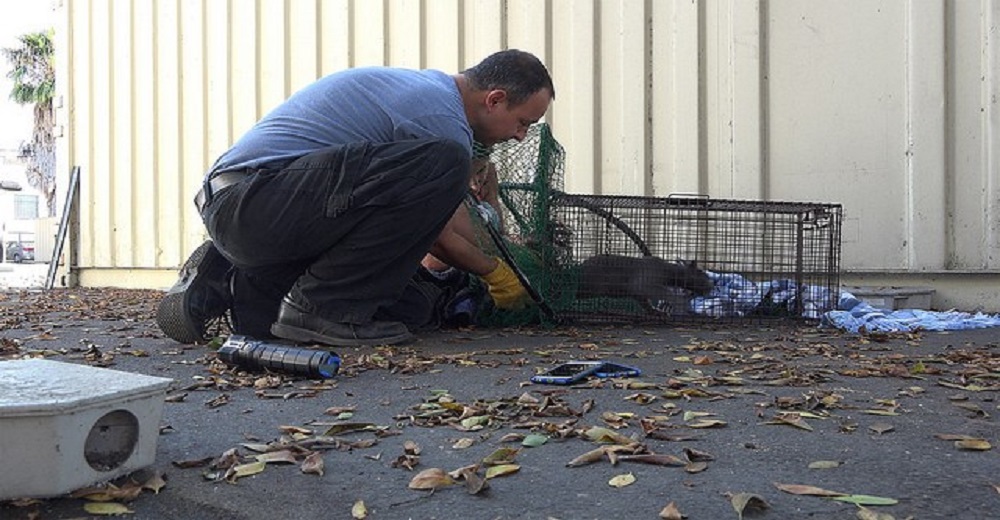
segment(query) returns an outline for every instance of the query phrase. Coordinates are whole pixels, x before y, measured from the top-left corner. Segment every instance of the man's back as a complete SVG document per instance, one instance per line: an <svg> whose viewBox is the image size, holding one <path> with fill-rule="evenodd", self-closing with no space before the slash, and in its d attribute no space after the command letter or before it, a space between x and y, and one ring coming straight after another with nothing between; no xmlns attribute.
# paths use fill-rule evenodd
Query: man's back
<svg viewBox="0 0 1000 520"><path fill-rule="evenodd" d="M454 140L471 150L472 133L465 116L461 97L452 77L440 71L370 67L347 70L327 76L297 92L261 120L217 161L213 169L222 170L286 163L293 159L326 147L361 141L377 143L420 138L445 138Z"/></svg>

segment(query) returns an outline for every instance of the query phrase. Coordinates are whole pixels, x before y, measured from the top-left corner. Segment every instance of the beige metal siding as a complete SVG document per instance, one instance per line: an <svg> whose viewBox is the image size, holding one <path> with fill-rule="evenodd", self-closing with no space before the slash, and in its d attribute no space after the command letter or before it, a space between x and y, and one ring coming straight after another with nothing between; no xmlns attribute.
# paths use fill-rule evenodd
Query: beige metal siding
<svg viewBox="0 0 1000 520"><path fill-rule="evenodd" d="M720 197L837 202L845 204L844 267L869 276L972 276L995 285L997 271L1000 136L998 28L1000 3L990 1L902 0L882 2L863 0L303 0L62 0L59 61L62 139L60 172L82 166L80 233L76 244L82 284L160 286L171 284L174 270L205 235L191 201L209 164L260 117L294 91L318 77L348 67L382 64L456 71L503 47L534 51L549 65L558 96L547 118L567 151L566 188L573 192L654 195L697 193Z"/></svg>

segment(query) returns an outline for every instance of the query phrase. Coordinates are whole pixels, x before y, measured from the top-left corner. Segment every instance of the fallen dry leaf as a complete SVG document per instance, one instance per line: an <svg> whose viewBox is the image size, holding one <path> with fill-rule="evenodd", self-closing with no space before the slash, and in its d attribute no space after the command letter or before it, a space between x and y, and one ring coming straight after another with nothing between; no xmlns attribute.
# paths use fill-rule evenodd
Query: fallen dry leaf
<svg viewBox="0 0 1000 520"><path fill-rule="evenodd" d="M266 463L258 461L250 463L234 465L227 470L224 478L231 483L235 483L240 478L255 475L260 473L265 470Z"/></svg>
<svg viewBox="0 0 1000 520"><path fill-rule="evenodd" d="M408 486L410 489L421 490L435 490L455 484L455 480L443 470L439 468L430 468L420 472L416 475L411 480Z"/></svg>
<svg viewBox="0 0 1000 520"><path fill-rule="evenodd" d="M326 415L331 415L336 416L345 413L354 413L356 406L335 406L326 409L323 413Z"/></svg>
<svg viewBox="0 0 1000 520"><path fill-rule="evenodd" d="M685 411L682 417L683 421L687 422L697 418L709 417L715 415L715 414L711 412L691 411Z"/></svg>
<svg viewBox="0 0 1000 520"><path fill-rule="evenodd" d="M684 448L685 457L691 462L712 461L716 459L712 454L702 451L690 448Z"/></svg>
<svg viewBox="0 0 1000 520"><path fill-rule="evenodd" d="M893 516L889 514L876 512L865 507L860 505L857 514L857 518L860 520L895 520Z"/></svg>
<svg viewBox="0 0 1000 520"><path fill-rule="evenodd" d="M172 464L176 467L183 469L188 469L192 468L208 466L215 458L210 456L199 459L194 459L178 461L173 461Z"/></svg>
<svg viewBox="0 0 1000 520"><path fill-rule="evenodd" d="M660 518L667 520L682 520L688 517L680 512L675 503L672 501L663 508L659 514Z"/></svg>
<svg viewBox="0 0 1000 520"><path fill-rule="evenodd" d="M161 489L166 486L166 482L161 471L156 471L142 484L142 488L152 491L154 494L158 494Z"/></svg>
<svg viewBox="0 0 1000 520"><path fill-rule="evenodd" d="M693 359L692 363L695 365L708 365L713 363L712 357L706 356L698 356Z"/></svg>
<svg viewBox="0 0 1000 520"><path fill-rule="evenodd" d="M368 512L365 504L363 500L359 500L354 503L351 510L352 518L359 520L363 520L367 518Z"/></svg>
<svg viewBox="0 0 1000 520"><path fill-rule="evenodd" d="M474 495L478 494L489 487L488 479L478 476L478 465L474 465L474 466L463 468L460 473L466 485L466 490L469 494Z"/></svg>
<svg viewBox="0 0 1000 520"><path fill-rule="evenodd" d="M621 455L617 456L618 460L665 466L684 466L688 463L678 457L667 454L658 454L648 453L646 454L638 454L634 455L630 454Z"/></svg>
<svg viewBox="0 0 1000 520"><path fill-rule="evenodd" d="M704 471L708 468L708 462L700 461L698 462L691 462L685 466L685 471L692 474L697 473Z"/></svg>
<svg viewBox="0 0 1000 520"><path fill-rule="evenodd" d="M809 431L813 431L813 427L807 423L805 421L799 413L779 413L769 421L762 423L768 425L787 425Z"/></svg>
<svg viewBox="0 0 1000 520"><path fill-rule="evenodd" d="M502 464L489 467L486 471L485 478L490 479L497 477L504 476L520 471L520 466L516 464Z"/></svg>
<svg viewBox="0 0 1000 520"><path fill-rule="evenodd" d="M987 451L992 448L991 444L985 439L964 439L962 440L955 441L955 447L962 450L979 451Z"/></svg>
<svg viewBox="0 0 1000 520"><path fill-rule="evenodd" d="M726 421L718 420L708 420L702 419L686 424L687 427L695 429L701 429L723 427L727 425Z"/></svg>
<svg viewBox="0 0 1000 520"><path fill-rule="evenodd" d="M336 424L330 427L324 434L324 436L335 436L347 433L376 430L377 426L372 423L343 423L339 424Z"/></svg>
<svg viewBox="0 0 1000 520"><path fill-rule="evenodd" d="M315 451L308 454L302 462L300 469L301 472L307 474L315 474L321 476L324 474L324 464L323 453Z"/></svg>
<svg viewBox="0 0 1000 520"><path fill-rule="evenodd" d="M732 506L741 520L746 512L755 513L770 507L763 498L758 495L750 493L742 492L734 495L730 495L730 501Z"/></svg>
<svg viewBox="0 0 1000 520"><path fill-rule="evenodd" d="M824 496L828 497L837 496L847 496L847 494L828 490L808 485L785 484L774 482L775 487L784 492L797 495Z"/></svg>
<svg viewBox="0 0 1000 520"><path fill-rule="evenodd" d="M594 442L614 444L630 444L634 442L633 440L608 428L598 427L592 427L584 433L585 437Z"/></svg>
<svg viewBox="0 0 1000 520"><path fill-rule="evenodd" d="M899 416L899 413L889 409L865 409L860 412L870 415L885 416Z"/></svg>
<svg viewBox="0 0 1000 520"><path fill-rule="evenodd" d="M280 463L295 464L297 461L293 453L289 450L279 450L281 451L268 452L259 454L254 457L257 461L267 463Z"/></svg>
<svg viewBox="0 0 1000 520"><path fill-rule="evenodd" d="M499 442L505 443L506 442L522 442L526 435L519 433L508 433L499 439Z"/></svg>
<svg viewBox="0 0 1000 520"><path fill-rule="evenodd" d="M608 484L613 487L620 488L630 485L636 481L636 477L631 472L626 474L621 474L614 477L609 480Z"/></svg>
<svg viewBox="0 0 1000 520"><path fill-rule="evenodd" d="M408 455L419 455L421 452L421 448L416 442L411 440L404 441L404 452Z"/></svg>
<svg viewBox="0 0 1000 520"><path fill-rule="evenodd" d="M452 449L465 449L470 447L474 444L475 440L472 438L461 438L452 445Z"/></svg>
<svg viewBox="0 0 1000 520"><path fill-rule="evenodd" d="M880 435L894 431L895 429L893 425L887 423L879 422L880 423L875 423L869 426L869 430L879 435Z"/></svg>
<svg viewBox="0 0 1000 520"><path fill-rule="evenodd" d="M499 448L487 456L482 460L483 464L490 465L498 465L509 464L513 461L515 457L520 451L520 449L510 448Z"/></svg>
<svg viewBox="0 0 1000 520"><path fill-rule="evenodd" d="M607 450L603 447L602 447L589 451L575 458L566 464L569 467L578 467L596 462L604 458Z"/></svg>

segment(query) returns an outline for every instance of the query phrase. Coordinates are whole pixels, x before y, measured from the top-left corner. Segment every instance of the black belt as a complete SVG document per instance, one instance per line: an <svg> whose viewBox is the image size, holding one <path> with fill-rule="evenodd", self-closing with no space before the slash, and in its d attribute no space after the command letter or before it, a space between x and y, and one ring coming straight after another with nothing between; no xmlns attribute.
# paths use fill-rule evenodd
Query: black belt
<svg viewBox="0 0 1000 520"><path fill-rule="evenodd" d="M250 169L242 169L244 170L223 171L211 175L202 188L196 195L194 201L197 208L200 214L204 207L214 195L226 188L243 181L251 175L254 170Z"/></svg>

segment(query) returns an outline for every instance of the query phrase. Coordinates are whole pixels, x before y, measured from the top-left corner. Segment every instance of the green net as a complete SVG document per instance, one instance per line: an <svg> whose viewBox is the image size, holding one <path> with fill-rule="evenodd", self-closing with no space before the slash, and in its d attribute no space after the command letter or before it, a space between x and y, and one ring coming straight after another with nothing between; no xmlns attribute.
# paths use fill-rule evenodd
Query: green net
<svg viewBox="0 0 1000 520"><path fill-rule="evenodd" d="M496 145L489 153L489 159L496 169L500 187L499 194L503 241L513 261L529 281L532 287L554 311L573 302L573 294L560 295L554 288L565 286L564 279L554 285L553 274L567 276L562 267L568 264L569 246L567 237L559 237L561 228L550 220L550 208L554 194L562 191L565 162L565 151L553 137L547 123L533 125L522 142L510 141ZM490 309L479 314L478 321L482 325L513 326L534 323L551 323L538 306L533 304L521 310L513 311ZM476 235L480 247L489 254L503 256L487 232L481 232ZM482 216L470 209L470 214L477 227L484 229L485 223Z"/></svg>

